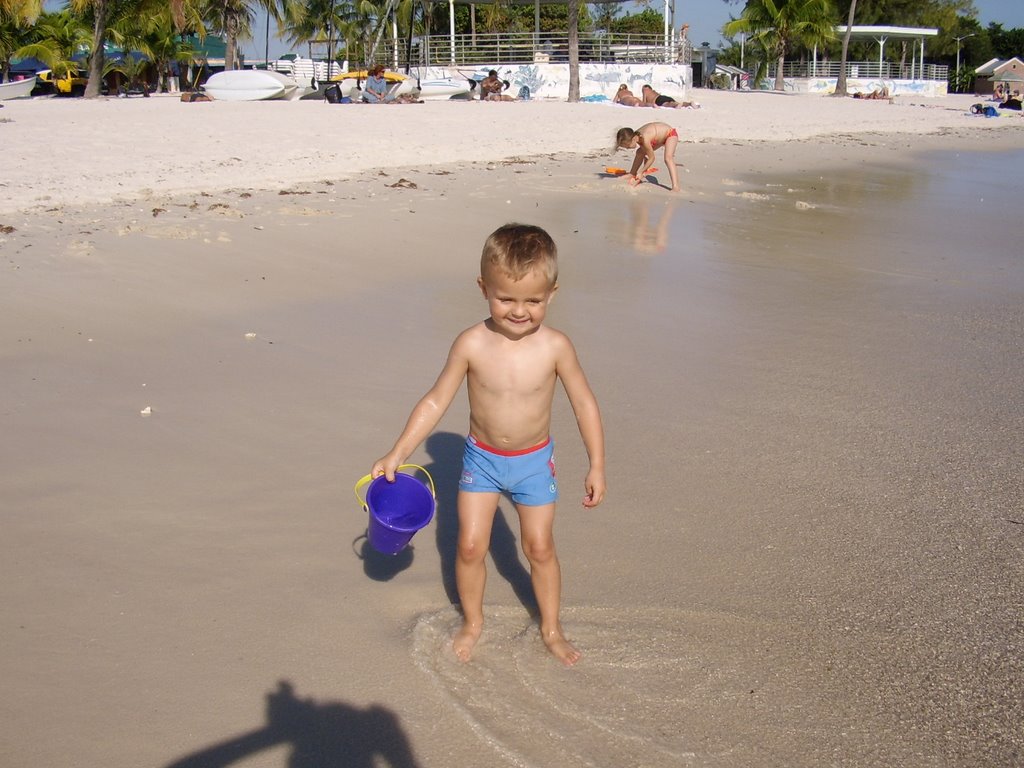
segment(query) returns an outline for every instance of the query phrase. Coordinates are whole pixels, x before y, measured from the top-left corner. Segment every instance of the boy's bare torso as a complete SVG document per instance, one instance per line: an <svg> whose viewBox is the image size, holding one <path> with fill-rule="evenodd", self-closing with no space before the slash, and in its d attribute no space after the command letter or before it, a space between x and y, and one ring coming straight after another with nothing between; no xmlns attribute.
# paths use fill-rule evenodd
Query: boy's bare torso
<svg viewBox="0 0 1024 768"><path fill-rule="evenodd" d="M519 450L537 446L549 437L551 408L558 372L558 358L568 343L564 334L544 326L522 338L510 339L489 327L485 320L462 333L457 343L458 352L466 357L467 367L466 377L470 407L470 433L484 444L505 450Z"/></svg>

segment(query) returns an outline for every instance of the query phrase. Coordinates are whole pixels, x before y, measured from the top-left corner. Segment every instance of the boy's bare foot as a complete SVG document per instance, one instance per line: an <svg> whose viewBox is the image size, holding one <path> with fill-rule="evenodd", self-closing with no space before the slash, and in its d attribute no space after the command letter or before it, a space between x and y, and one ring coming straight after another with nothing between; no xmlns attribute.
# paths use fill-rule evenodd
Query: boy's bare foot
<svg viewBox="0 0 1024 768"><path fill-rule="evenodd" d="M468 662L472 656L472 651L480 637L482 630L482 626L477 624L463 623L462 627L455 635L453 639L452 646L455 654L458 659L463 662Z"/></svg>
<svg viewBox="0 0 1024 768"><path fill-rule="evenodd" d="M542 637L546 646L551 653L566 666L572 666L581 658L582 654L569 643L560 629L556 631L548 633L542 633Z"/></svg>

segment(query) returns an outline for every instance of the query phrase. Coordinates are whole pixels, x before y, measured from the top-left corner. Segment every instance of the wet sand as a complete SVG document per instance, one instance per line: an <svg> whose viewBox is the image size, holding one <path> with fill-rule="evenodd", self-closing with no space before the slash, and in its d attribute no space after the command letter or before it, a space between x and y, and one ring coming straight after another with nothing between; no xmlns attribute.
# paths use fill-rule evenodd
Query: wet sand
<svg viewBox="0 0 1024 768"><path fill-rule="evenodd" d="M1022 262L1003 229L1022 176L1021 132L1000 130L988 144L1000 153L975 159L973 135L857 134L803 142L682 145L685 193L675 200L651 184L633 192L599 172L609 159L596 153L398 169L351 179L289 184L284 194L236 189L21 212L3 217L3 395L0 488L5 507L0 582L4 620L2 738L11 765L304 766L511 766L1014 765L1022 760L1021 576ZM507 504L494 532L486 634L471 665L452 660L454 492L467 409L461 398L415 458L433 472L440 494L436 521L397 559L373 555L351 486L395 437L415 399L435 378L453 335L482 316L474 269L485 235L507 219L545 225L561 245L561 288L549 320L572 336L603 408L609 440L609 499L594 512L579 507L585 458L565 398L558 399L554 428L563 493L557 532L564 575L565 626L585 658L567 671L546 655L529 618L528 579Z"/></svg>

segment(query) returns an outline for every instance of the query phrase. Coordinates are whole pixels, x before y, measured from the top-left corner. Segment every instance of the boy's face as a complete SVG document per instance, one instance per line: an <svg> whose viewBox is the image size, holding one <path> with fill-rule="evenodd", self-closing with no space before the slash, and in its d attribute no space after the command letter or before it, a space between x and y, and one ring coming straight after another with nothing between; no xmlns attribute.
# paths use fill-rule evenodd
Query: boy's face
<svg viewBox="0 0 1024 768"><path fill-rule="evenodd" d="M477 281L489 306L491 318L499 332L511 339L521 338L538 330L545 319L547 307L557 289L557 285L551 285L547 276L539 269L533 270L517 281L498 270L490 269Z"/></svg>

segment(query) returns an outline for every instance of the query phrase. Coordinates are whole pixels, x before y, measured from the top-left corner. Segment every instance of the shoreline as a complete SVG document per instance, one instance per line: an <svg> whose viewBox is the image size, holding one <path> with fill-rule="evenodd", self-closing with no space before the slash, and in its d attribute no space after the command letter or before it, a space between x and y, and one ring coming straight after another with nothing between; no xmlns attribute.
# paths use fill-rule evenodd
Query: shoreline
<svg viewBox="0 0 1024 768"><path fill-rule="evenodd" d="M913 151L927 146L980 144L981 135L1003 146L1024 146L1024 121L1017 114L990 120L968 114L972 96L949 96L940 103L900 98L896 104L811 96L707 91L700 109L656 110L617 107L603 104L435 102L413 105L330 105L323 102L183 103L169 96L140 100L113 99L91 102L52 99L23 103L9 102L0 131L6 147L26 147L23 157L0 159L0 216L95 203L149 201L160 197L233 191L272 192L310 184L351 180L383 170L438 168L560 156L594 157L610 150L614 131L623 124L662 120L679 128L682 138L676 159L682 166L699 158L696 153L748 151L760 143L862 144L882 135L879 145L896 143L896 136L913 140L901 148ZM137 150L126 152L118 132L128 134Z"/></svg>

